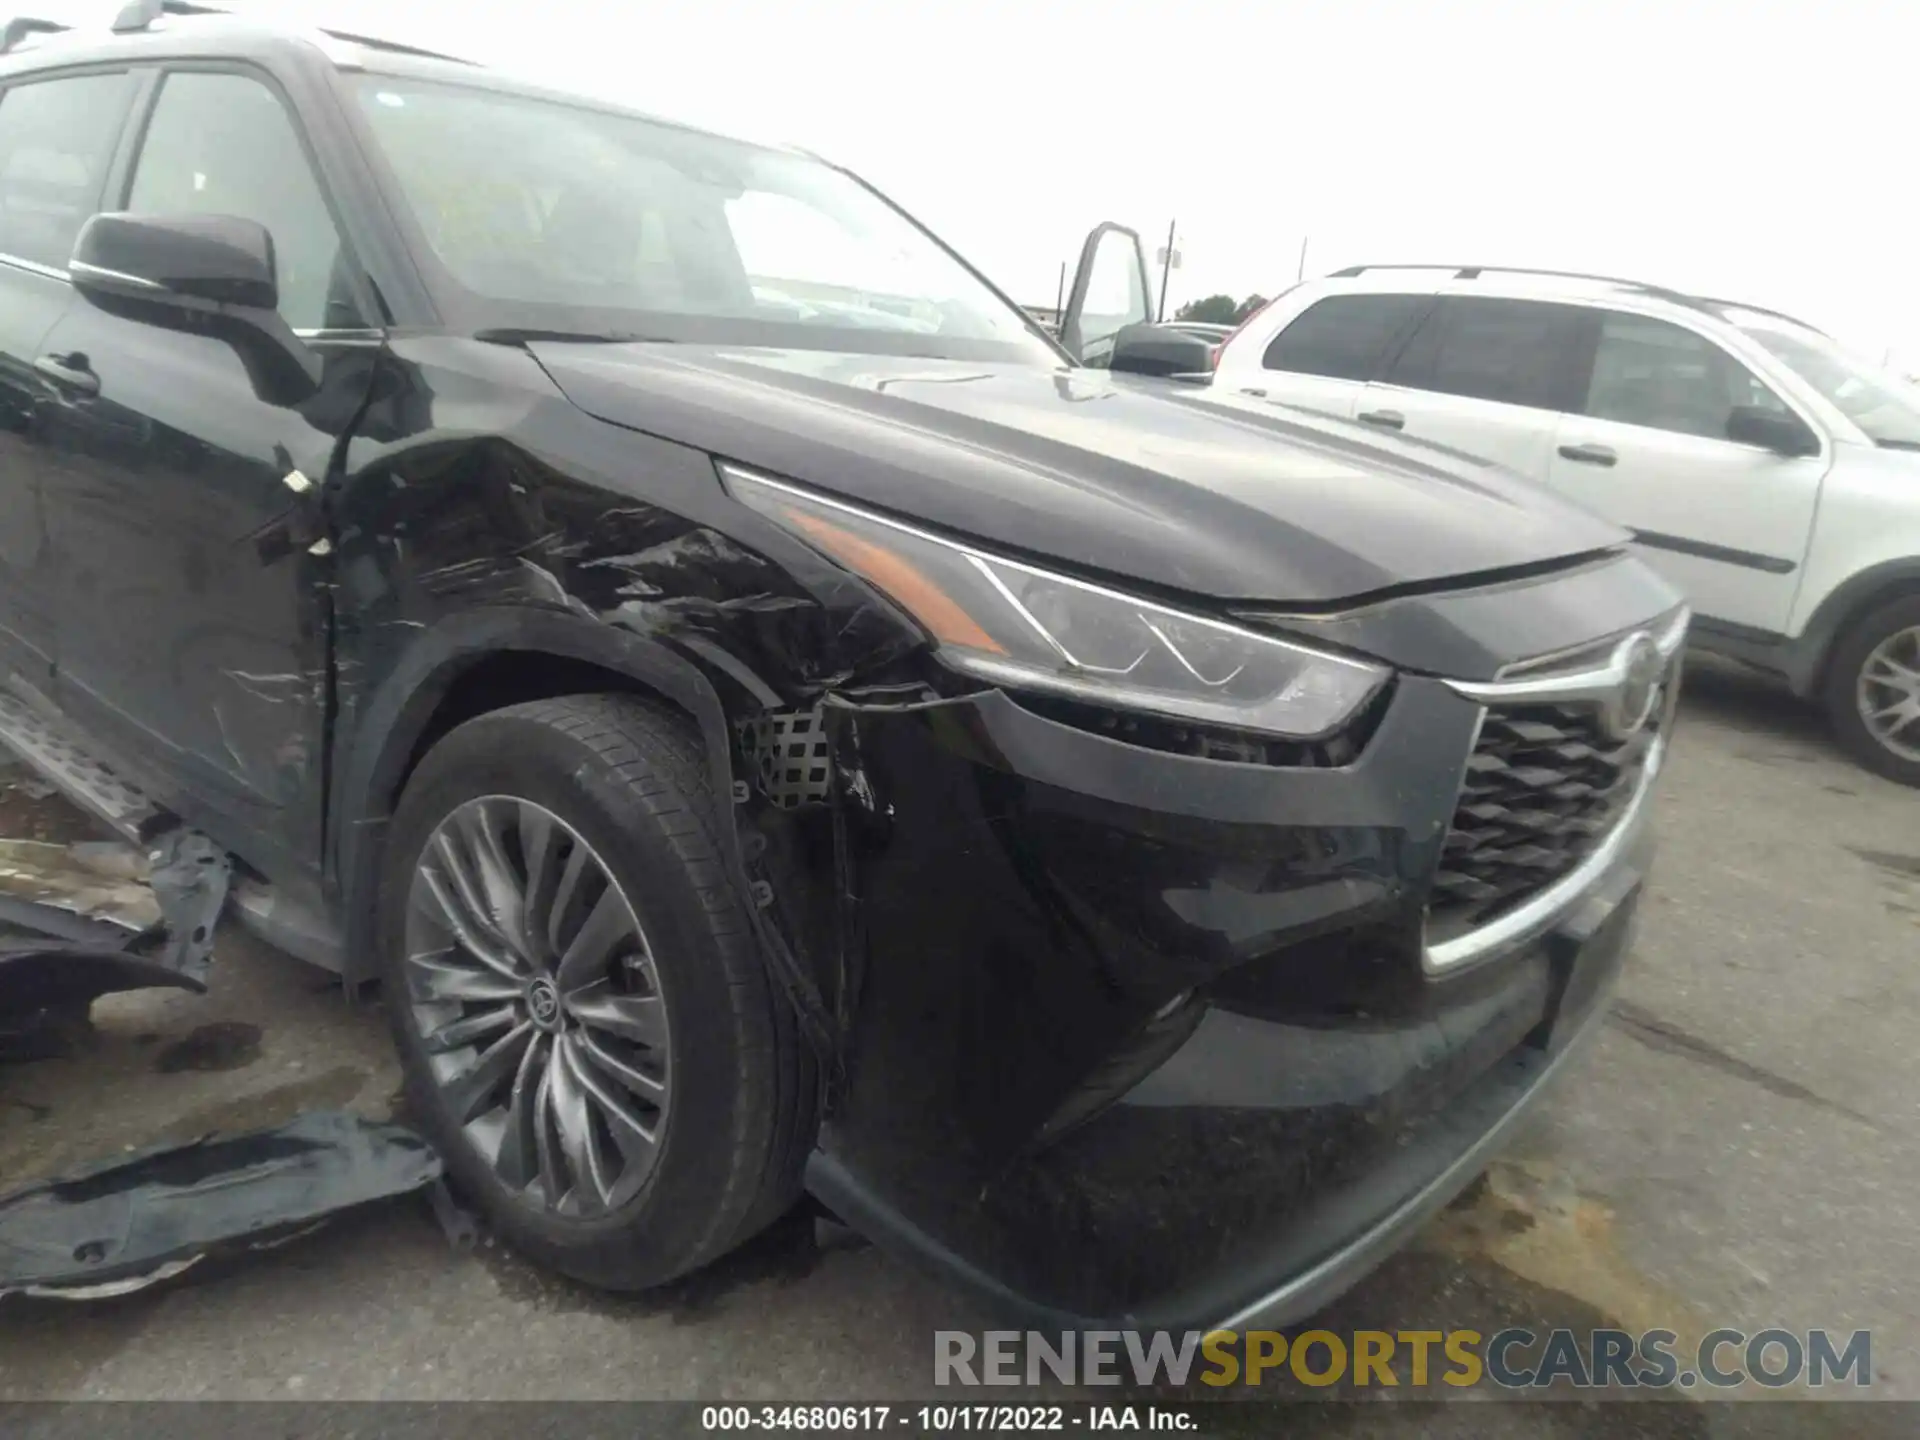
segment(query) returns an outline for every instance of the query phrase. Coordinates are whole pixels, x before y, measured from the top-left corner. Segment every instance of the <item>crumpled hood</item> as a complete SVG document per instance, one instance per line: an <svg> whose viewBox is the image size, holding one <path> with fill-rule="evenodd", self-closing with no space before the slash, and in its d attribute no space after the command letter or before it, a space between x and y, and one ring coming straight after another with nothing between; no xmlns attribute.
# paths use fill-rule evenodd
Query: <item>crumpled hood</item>
<svg viewBox="0 0 1920 1440"><path fill-rule="evenodd" d="M1626 533L1507 471L1434 447L1376 436L1346 422L1186 384L1081 370L807 351L745 350L675 344L538 343L529 347L572 402L589 414L988 545L1181 592L1221 599L1323 604L1393 587L1439 582L1601 550L1626 542Z"/></svg>

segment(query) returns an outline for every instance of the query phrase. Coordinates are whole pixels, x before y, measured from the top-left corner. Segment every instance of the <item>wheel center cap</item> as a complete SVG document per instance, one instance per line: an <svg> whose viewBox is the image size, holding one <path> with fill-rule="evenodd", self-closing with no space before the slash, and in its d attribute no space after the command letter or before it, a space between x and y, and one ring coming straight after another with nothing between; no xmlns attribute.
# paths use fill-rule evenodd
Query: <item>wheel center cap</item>
<svg viewBox="0 0 1920 1440"><path fill-rule="evenodd" d="M560 999L557 989L551 980L543 977L535 980L528 986L525 997L529 1015L535 1025L544 1030L557 1030L562 1023L563 1015Z"/></svg>

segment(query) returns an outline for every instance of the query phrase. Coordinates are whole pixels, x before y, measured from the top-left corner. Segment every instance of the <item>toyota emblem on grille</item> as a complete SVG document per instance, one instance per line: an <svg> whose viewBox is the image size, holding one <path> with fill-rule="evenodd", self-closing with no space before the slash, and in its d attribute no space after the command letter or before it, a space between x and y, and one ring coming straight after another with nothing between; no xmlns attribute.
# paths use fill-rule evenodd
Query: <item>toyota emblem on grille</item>
<svg viewBox="0 0 1920 1440"><path fill-rule="evenodd" d="M1615 664L1624 677L1602 708L1600 719L1603 728L1612 740L1623 741L1638 733L1652 718L1660 694L1664 660L1652 636L1646 632L1639 632L1624 640L1615 653Z"/></svg>

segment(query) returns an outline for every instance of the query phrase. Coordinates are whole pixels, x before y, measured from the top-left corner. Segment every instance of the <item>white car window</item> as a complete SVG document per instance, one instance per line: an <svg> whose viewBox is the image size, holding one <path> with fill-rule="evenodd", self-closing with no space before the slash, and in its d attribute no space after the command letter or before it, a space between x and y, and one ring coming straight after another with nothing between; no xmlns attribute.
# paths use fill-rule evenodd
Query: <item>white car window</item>
<svg viewBox="0 0 1920 1440"><path fill-rule="evenodd" d="M1570 401L1568 378L1575 367L1583 313L1575 306L1509 298L1448 296L1441 299L1388 371L1388 384L1546 410L1563 410Z"/></svg>
<svg viewBox="0 0 1920 1440"><path fill-rule="evenodd" d="M1800 327L1791 330L1767 324L1742 324L1743 329L1793 369L1859 427L1876 444L1886 448L1920 450L1920 386L1862 358L1851 355L1823 335Z"/></svg>
<svg viewBox="0 0 1920 1440"><path fill-rule="evenodd" d="M1264 369L1364 382L1370 379L1431 305L1430 296L1379 294L1329 296L1311 305L1282 330L1268 346L1261 361Z"/></svg>
<svg viewBox="0 0 1920 1440"><path fill-rule="evenodd" d="M1789 413L1783 402L1742 364L1707 338L1668 322L1624 314L1606 314L1602 321L1583 412L1591 417L1710 438L1725 439L1731 411L1743 407Z"/></svg>

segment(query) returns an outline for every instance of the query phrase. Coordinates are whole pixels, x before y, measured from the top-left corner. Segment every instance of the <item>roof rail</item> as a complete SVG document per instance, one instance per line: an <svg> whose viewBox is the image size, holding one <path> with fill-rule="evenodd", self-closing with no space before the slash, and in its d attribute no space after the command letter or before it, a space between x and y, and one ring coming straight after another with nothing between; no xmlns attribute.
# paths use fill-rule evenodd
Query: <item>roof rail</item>
<svg viewBox="0 0 1920 1440"><path fill-rule="evenodd" d="M234 16L236 12L224 7L195 3L191 0L132 0L119 11L110 28L114 34L131 34L143 32L164 16ZM333 40L369 49L469 65L478 63L468 59L399 42L347 31L323 28L317 33ZM23 17L8 22L0 36L0 54L6 54L31 34L70 31L73 27L49 20Z"/></svg>
<svg viewBox="0 0 1920 1440"><path fill-rule="evenodd" d="M111 24L113 34L141 34L164 16L232 16L235 12L225 8L195 3L190 0L133 0L122 8ZM477 61L396 41L334 29L322 29L316 33L328 39L372 50L475 66ZM26 16L10 19L0 31L0 55L8 54L34 34L70 33L75 27L49 19Z"/></svg>
<svg viewBox="0 0 1920 1440"><path fill-rule="evenodd" d="M1709 307L1742 310L1784 321L1823 336L1827 333L1795 316L1767 307L1746 302L1716 298L1700 297L1696 303Z"/></svg>
<svg viewBox="0 0 1920 1440"><path fill-rule="evenodd" d="M1457 279L1477 279L1482 273L1513 274L1596 281L1666 295L1679 293L1664 287L1641 281L1606 275L1522 266L1489 265L1415 264L1365 264L1350 266L1334 273L1331 278L1352 278L1372 269L1451 270Z"/></svg>
<svg viewBox="0 0 1920 1440"><path fill-rule="evenodd" d="M8 21L0 35L0 56L11 52L23 41L34 34L53 34L67 31L70 27L48 19L22 16Z"/></svg>
<svg viewBox="0 0 1920 1440"><path fill-rule="evenodd" d="M120 34L143 31L165 15L202 15L231 13L220 8L191 3L186 0L133 0L118 13L111 26L113 33Z"/></svg>
<svg viewBox="0 0 1920 1440"><path fill-rule="evenodd" d="M444 61L466 65L477 65L472 60L403 43L325 27L321 33L334 40L378 51Z"/></svg>

